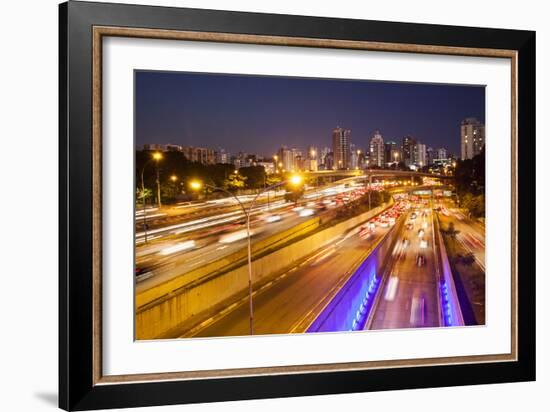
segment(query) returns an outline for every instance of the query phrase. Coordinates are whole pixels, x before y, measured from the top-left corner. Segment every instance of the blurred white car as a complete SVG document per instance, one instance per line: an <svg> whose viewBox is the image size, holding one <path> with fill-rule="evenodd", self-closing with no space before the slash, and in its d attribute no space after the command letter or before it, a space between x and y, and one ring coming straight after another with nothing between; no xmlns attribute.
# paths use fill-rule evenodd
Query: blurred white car
<svg viewBox="0 0 550 412"><path fill-rule="evenodd" d="M231 243L247 238L247 233L246 229L242 229L244 230L240 230L220 236L219 241L221 243ZM254 231L250 230L250 236L254 235Z"/></svg>
<svg viewBox="0 0 550 412"><path fill-rule="evenodd" d="M264 220L268 223L272 223L277 222L282 220L282 219L281 215L275 214L271 215L266 216Z"/></svg>

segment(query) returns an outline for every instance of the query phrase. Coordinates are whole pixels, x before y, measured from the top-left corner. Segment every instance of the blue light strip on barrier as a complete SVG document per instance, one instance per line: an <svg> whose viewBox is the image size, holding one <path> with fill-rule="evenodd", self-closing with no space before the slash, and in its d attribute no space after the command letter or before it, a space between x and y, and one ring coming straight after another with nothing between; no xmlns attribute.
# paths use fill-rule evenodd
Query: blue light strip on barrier
<svg viewBox="0 0 550 412"><path fill-rule="evenodd" d="M448 287L446 281L443 281L440 286L442 303L443 313L444 322L445 326L453 326L455 325L453 313L450 300Z"/></svg>
<svg viewBox="0 0 550 412"><path fill-rule="evenodd" d="M379 286L380 280L376 277L376 273L371 279L367 290L359 308L356 312L350 331L360 330L363 328L369 313L372 306L373 301Z"/></svg>

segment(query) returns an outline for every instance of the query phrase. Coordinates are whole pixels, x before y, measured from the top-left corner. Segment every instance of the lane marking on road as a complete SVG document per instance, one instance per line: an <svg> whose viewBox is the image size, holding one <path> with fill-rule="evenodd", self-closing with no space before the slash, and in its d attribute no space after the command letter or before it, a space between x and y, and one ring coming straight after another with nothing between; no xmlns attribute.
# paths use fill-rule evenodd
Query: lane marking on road
<svg viewBox="0 0 550 412"><path fill-rule="evenodd" d="M153 236L148 236L148 241L149 241L162 237L160 236L157 235ZM145 242L145 238L143 237L142 239L136 240L136 244L144 243Z"/></svg>
<svg viewBox="0 0 550 412"><path fill-rule="evenodd" d="M399 279L397 276L391 276L389 280L387 285L385 297L384 297L386 301L393 301L395 297L397 290Z"/></svg>
<svg viewBox="0 0 550 412"><path fill-rule="evenodd" d="M273 281L271 281L261 287L259 290L263 290L269 287L273 284Z"/></svg>
<svg viewBox="0 0 550 412"><path fill-rule="evenodd" d="M190 337L195 336L213 322L217 322L218 321L240 306L249 301L249 296L245 296L236 302L223 309L216 315L200 323L179 337ZM291 273L295 271L305 263L332 249L331 254L337 249L337 245L331 245L310 257L303 262L295 266L253 292L251 297L254 297L269 287L279 282L285 278ZM305 318L304 317L291 328L291 333L293 333ZM368 257L374 248L372 245L367 255ZM341 287L340 282L337 282L333 289L337 287ZM313 312L313 308L306 316L308 316ZM347 272L345 278L350 277ZM365 260L363 258L359 260ZM341 243L341 241L336 243ZM373 244L377 245L378 243Z"/></svg>
<svg viewBox="0 0 550 412"><path fill-rule="evenodd" d="M195 336L212 323L218 321L236 309L249 301L250 297L247 295L230 305L223 309L215 315L205 320L186 332L186 333L180 336L180 338L189 337ZM296 266L283 274L264 285L251 293L253 298L258 294L282 280L291 272L296 269Z"/></svg>
<svg viewBox="0 0 550 412"><path fill-rule="evenodd" d="M204 260L203 258L202 260L200 260L196 262L189 265L190 267L195 266L205 261Z"/></svg>
<svg viewBox="0 0 550 412"><path fill-rule="evenodd" d="M311 265L312 266L314 266L318 264L328 257L330 256L335 252L335 248L330 248L330 249L316 259Z"/></svg>
<svg viewBox="0 0 550 412"><path fill-rule="evenodd" d="M222 314L225 310L226 312L231 310L238 306L239 305L239 301L238 301L234 303L229 306L223 311L222 310Z"/></svg>

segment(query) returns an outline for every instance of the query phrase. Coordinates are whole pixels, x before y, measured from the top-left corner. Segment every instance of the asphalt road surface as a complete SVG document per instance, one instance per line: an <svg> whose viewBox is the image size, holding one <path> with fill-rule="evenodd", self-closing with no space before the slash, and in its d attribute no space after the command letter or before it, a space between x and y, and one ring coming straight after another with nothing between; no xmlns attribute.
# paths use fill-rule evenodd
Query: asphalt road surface
<svg viewBox="0 0 550 412"><path fill-rule="evenodd" d="M367 239L363 239L356 233L351 232L347 237L343 237L314 254L303 264L282 275L254 295L254 334L283 334L297 332L296 328L324 298L332 294L340 283L349 276L357 264L364 259L366 254L372 245L390 229L376 227L374 235ZM244 298L232 311L197 331L194 335L204 337L249 335L249 312L248 299Z"/></svg>
<svg viewBox="0 0 550 412"><path fill-rule="evenodd" d="M436 272L435 252L433 242L433 225L431 209L427 209L426 217L423 211L416 212L418 216L414 220L410 220L413 212L408 213L407 222L413 222L413 227L409 230L404 224L392 257L391 270L373 313L368 329L395 329L402 328L435 327L440 326L439 313L438 286ZM419 255L425 256L425 263L419 266L417 260ZM427 242L422 249L421 244L422 239ZM404 246L403 239L407 239L408 246ZM423 236L418 235L420 230L424 231Z"/></svg>

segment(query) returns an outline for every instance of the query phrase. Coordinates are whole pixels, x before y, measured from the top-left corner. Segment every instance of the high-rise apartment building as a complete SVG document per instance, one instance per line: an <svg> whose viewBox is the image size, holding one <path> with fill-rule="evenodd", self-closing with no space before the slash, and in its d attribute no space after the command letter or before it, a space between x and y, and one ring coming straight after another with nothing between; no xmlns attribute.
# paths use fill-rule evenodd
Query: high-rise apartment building
<svg viewBox="0 0 550 412"><path fill-rule="evenodd" d="M415 158L414 159L414 164L419 167L422 167L427 165L426 147L426 145L419 142L416 145L414 153Z"/></svg>
<svg viewBox="0 0 550 412"><path fill-rule="evenodd" d="M436 151L431 147L427 147L426 150L426 159L427 165L433 165L436 154Z"/></svg>
<svg viewBox="0 0 550 412"><path fill-rule="evenodd" d="M447 150L444 148L438 148L437 150L436 148L434 155L434 159L436 159L440 160L447 159Z"/></svg>
<svg viewBox="0 0 550 412"><path fill-rule="evenodd" d="M408 166L414 164L415 157L416 143L416 139L411 136L405 136L402 141L402 161Z"/></svg>
<svg viewBox="0 0 550 412"><path fill-rule="evenodd" d="M350 146L351 142L350 140L351 130L338 127L333 130L332 135L334 163L334 169L348 169L350 166Z"/></svg>
<svg viewBox="0 0 550 412"><path fill-rule="evenodd" d="M293 161L293 165L290 170L291 171L298 171L303 169L303 165L304 157L301 150L300 150L296 148L291 149Z"/></svg>
<svg viewBox="0 0 550 412"><path fill-rule="evenodd" d="M370 140L369 146L370 156L370 166L376 166L380 167L384 166L385 160L384 143L383 138L379 130L376 130Z"/></svg>
<svg viewBox="0 0 550 412"><path fill-rule="evenodd" d="M216 151L215 156L217 165L218 164L226 164L230 163L230 154L225 150L226 149L220 148Z"/></svg>
<svg viewBox="0 0 550 412"><path fill-rule="evenodd" d="M386 164L388 164L401 161L400 156L399 149L397 143L393 141L388 141L384 143L384 160Z"/></svg>
<svg viewBox="0 0 550 412"><path fill-rule="evenodd" d="M318 160L320 155L318 150L315 146L310 146L307 153L305 162L304 163L304 168L305 170L316 171L318 170Z"/></svg>
<svg viewBox="0 0 550 412"><path fill-rule="evenodd" d="M326 167L326 162L327 156L330 152L331 154L331 149L328 147L324 147L320 152L320 156L318 160L319 164L324 170L328 170L329 168Z"/></svg>
<svg viewBox="0 0 550 412"><path fill-rule="evenodd" d="M286 146L282 146L279 150L278 155L278 162L279 170L289 171L294 170L294 155L293 151Z"/></svg>
<svg viewBox="0 0 550 412"><path fill-rule="evenodd" d="M467 118L461 122L461 159L463 160L472 158L480 153L485 144L485 126L479 122L476 118Z"/></svg>
<svg viewBox="0 0 550 412"><path fill-rule="evenodd" d="M333 170L334 168L334 156L333 152L328 152L325 157L324 160L324 170Z"/></svg>

